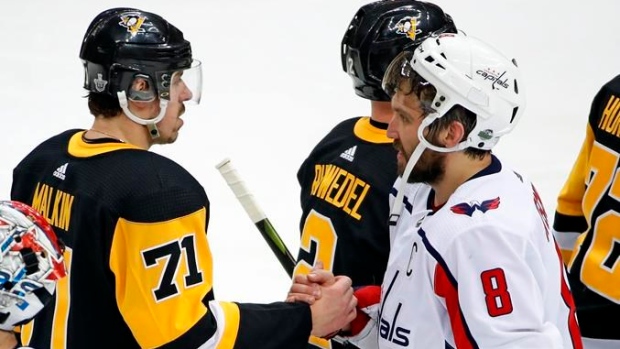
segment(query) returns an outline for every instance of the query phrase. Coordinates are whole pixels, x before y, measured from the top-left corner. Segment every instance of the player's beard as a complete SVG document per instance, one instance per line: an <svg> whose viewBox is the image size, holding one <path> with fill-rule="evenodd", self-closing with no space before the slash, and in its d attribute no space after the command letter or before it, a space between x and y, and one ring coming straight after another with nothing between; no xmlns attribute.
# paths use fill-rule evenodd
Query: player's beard
<svg viewBox="0 0 620 349"><path fill-rule="evenodd" d="M433 184L438 182L443 178L445 171L445 165L446 153L442 153L429 149L425 149L422 155L414 167L407 180L408 183L422 183Z"/></svg>
<svg viewBox="0 0 620 349"><path fill-rule="evenodd" d="M433 184L438 182L443 178L445 171L445 164L446 154L429 149L425 149L412 170L407 180L408 183L422 183ZM398 140L394 140L394 147L404 155L405 161L404 163L398 161L398 173L402 176L413 151L406 154L401 144Z"/></svg>

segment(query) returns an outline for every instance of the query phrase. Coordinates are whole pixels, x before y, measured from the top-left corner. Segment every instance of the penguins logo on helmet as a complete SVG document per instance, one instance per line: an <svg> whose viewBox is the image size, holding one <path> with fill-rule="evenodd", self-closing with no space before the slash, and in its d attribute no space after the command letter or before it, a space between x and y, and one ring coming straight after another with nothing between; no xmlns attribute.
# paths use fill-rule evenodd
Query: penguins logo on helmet
<svg viewBox="0 0 620 349"><path fill-rule="evenodd" d="M146 31L142 27L146 18L135 13L126 13L121 16L121 22L118 22L120 26L127 28L127 31L133 34L142 33Z"/></svg>
<svg viewBox="0 0 620 349"><path fill-rule="evenodd" d="M408 36L407 37L412 40L415 40L416 36L421 33L421 30L417 28L417 22L418 22L416 17L407 16L401 19L397 22L395 26L395 30L396 34Z"/></svg>

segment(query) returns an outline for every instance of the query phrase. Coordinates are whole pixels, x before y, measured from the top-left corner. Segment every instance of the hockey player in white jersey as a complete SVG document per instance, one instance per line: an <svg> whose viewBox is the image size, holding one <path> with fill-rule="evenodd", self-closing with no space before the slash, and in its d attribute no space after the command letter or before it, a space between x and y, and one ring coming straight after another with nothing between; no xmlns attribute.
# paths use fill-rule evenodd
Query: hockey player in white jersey
<svg viewBox="0 0 620 349"><path fill-rule="evenodd" d="M383 88L391 96L394 115L388 127L388 136L394 139L400 179L395 182L390 199L390 253L381 291L379 307L368 306L370 300L364 299L362 312L371 308L369 326L349 339L362 348L398 349L409 348L437 349L452 348L464 349L477 348L492 349L525 348L530 349L583 348L571 292L566 280L566 274L541 200L532 183L522 175L503 164L491 151L500 138L512 130L522 114L525 103L519 70L515 63L485 43L463 34L443 34L426 40L413 52L404 52L393 60L384 75ZM309 293L313 286L303 280L296 280L291 293Z"/></svg>
<svg viewBox="0 0 620 349"><path fill-rule="evenodd" d="M383 88L391 97L394 115L388 127L388 136L394 139L400 176L395 183L390 198L391 209L390 226L391 249L381 291L379 307L373 307L367 292L358 313L368 312L372 319L361 332L353 333L350 339L361 348L469 349L473 348L496 349L520 348L535 349L583 348L573 300L564 269L542 202L533 185L526 177L502 163L491 151L500 138L512 130L522 114L525 104L519 70L516 63L481 41L460 33L428 38L413 52L404 52L393 60L384 75ZM310 293L313 285L305 280L297 280L291 291L294 297Z"/></svg>
<svg viewBox="0 0 620 349"><path fill-rule="evenodd" d="M404 52L392 62L384 77L383 87L391 96L395 114L388 127L388 136L394 139L401 179L396 182L391 195L391 251L382 288L381 302L377 316L378 348L542 348L582 348L572 295L566 281L566 274L542 202L532 183L522 174L508 167L490 152L501 136L512 130L522 114L525 103L519 70L516 63L481 41L463 34L445 34L424 41L414 53Z"/></svg>

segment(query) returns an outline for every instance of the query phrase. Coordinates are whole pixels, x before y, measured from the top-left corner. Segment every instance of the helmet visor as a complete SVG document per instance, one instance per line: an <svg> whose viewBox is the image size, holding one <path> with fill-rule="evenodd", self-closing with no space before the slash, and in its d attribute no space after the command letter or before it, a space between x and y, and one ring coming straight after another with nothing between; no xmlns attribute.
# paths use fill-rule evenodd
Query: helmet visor
<svg viewBox="0 0 620 349"><path fill-rule="evenodd" d="M166 74L159 75L163 78L162 86L167 87L168 91L161 94L162 98L175 101L187 102L199 105L202 91L202 66L199 60L194 59L189 68L176 71L166 80Z"/></svg>
<svg viewBox="0 0 620 349"><path fill-rule="evenodd" d="M413 52L409 51L404 51L394 58L388 67L382 81L382 89L392 98L397 90L402 92L407 95L413 94L419 99L422 109L426 115L433 113L435 109L431 107L437 92L436 88L417 73L412 66Z"/></svg>

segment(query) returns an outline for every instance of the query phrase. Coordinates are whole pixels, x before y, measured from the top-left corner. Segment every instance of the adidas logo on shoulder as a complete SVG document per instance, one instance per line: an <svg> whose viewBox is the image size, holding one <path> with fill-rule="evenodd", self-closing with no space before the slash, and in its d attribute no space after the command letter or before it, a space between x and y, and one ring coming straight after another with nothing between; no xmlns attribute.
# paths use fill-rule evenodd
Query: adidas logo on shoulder
<svg viewBox="0 0 620 349"><path fill-rule="evenodd" d="M64 180L66 176L66 172L68 165L68 163L65 163L65 164L59 167L53 172L53 176L54 176L62 180Z"/></svg>
<svg viewBox="0 0 620 349"><path fill-rule="evenodd" d="M357 146L354 146L346 150L340 154L340 157L347 160L351 162L353 162Z"/></svg>

